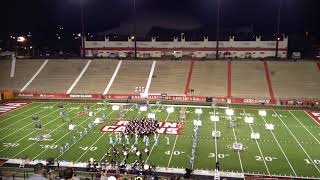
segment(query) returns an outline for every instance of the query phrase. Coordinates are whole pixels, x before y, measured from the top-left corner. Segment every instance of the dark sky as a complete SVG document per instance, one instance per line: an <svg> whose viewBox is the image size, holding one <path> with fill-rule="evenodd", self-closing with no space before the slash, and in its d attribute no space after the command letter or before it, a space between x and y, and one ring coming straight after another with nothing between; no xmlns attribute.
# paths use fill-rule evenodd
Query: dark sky
<svg viewBox="0 0 320 180"><path fill-rule="evenodd" d="M0 14L1 20L0 37L6 36L13 32L25 32L30 31L33 33L54 33L59 26L63 26L67 32L80 32L80 0L2 0L0 6ZM221 26L224 28L235 28L241 26L248 26L252 25L256 34L274 33L276 30L276 17L278 4L280 0L221 0ZM137 14L142 14L152 17L153 13L168 14L183 14L188 14L181 20L188 24L190 17L196 19L202 26L215 29L216 9L217 0L136 0L137 8ZM132 12L133 0L85 0L85 5L86 32L100 32L112 27L116 27L122 22L132 17ZM282 0L281 32L288 34L307 31L311 33L320 33L320 0Z"/></svg>

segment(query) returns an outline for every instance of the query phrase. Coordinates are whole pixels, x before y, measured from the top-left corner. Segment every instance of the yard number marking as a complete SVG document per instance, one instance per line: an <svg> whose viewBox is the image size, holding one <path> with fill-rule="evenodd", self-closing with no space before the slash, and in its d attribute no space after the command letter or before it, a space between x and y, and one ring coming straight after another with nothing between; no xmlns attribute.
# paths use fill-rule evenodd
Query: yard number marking
<svg viewBox="0 0 320 180"><path fill-rule="evenodd" d="M264 158L266 161L270 161L269 162L274 160L278 158L274 157L271 157L265 156ZM256 161L263 161L263 158L262 156L255 156Z"/></svg>

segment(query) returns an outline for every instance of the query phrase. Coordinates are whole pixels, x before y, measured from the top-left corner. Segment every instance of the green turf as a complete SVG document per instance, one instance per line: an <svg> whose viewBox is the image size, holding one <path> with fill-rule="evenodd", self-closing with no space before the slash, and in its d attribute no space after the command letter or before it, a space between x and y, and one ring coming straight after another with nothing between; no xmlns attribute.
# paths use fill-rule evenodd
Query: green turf
<svg viewBox="0 0 320 180"><path fill-rule="evenodd" d="M285 176L314 177L320 178L320 127L303 111L276 110L268 109L267 116L263 118L257 114L259 110L237 107L235 114L238 126L234 129L229 128L224 109L218 108L203 108L203 114L201 115L202 125L199 130L194 165L194 169L214 170L216 158L220 163L221 171L245 172L243 173ZM14 158L45 159L52 157L68 161L83 162L92 157L98 160L104 159L104 156L110 147L109 140L110 133L101 133L99 129L105 125L111 125L118 117L118 113L111 110L111 106L106 107L101 104L95 104L90 108L99 116L103 113L107 115L107 120L102 124L93 128L88 135L76 143L67 151L60 155L57 147L67 142L71 142L71 137L79 132L67 131L67 124L62 121L55 102L44 103L35 102L15 111L0 116L0 158ZM159 144L153 148L149 157L144 154L143 158L150 164L154 164L161 167L186 168L192 167L189 161L191 154L191 148L193 140L193 121L197 118L194 107L187 107L187 117L180 135L169 135L170 145L166 144L165 135L159 135ZM126 119L146 116L148 112L155 112L158 119L162 121L179 121L180 108L176 107L174 113L168 114L163 108L156 106L149 108L147 112L139 114L135 106L125 106ZM78 115L78 111L83 111L84 104L70 103L65 108L71 118L80 128L84 128L91 119L86 115ZM31 119L32 114L38 114L43 126L43 131L33 132L34 125ZM35 142L27 139L45 133L50 133L52 141ZM248 147L239 153L228 148L236 140ZM211 132L215 129L222 132L222 136L215 141L211 136ZM250 138L251 132L260 132L261 140L255 141ZM264 126L266 122L274 124L276 129L272 132L267 131ZM254 117L254 123L250 125L244 122L245 115ZM220 117L220 121L215 124L209 118L214 114ZM140 139L138 148L143 151L144 145ZM133 162L136 158L133 154L129 156L129 162ZM153 137L150 137L150 144L152 148ZM120 161L125 157L121 154ZM14 147L8 146L12 143Z"/></svg>

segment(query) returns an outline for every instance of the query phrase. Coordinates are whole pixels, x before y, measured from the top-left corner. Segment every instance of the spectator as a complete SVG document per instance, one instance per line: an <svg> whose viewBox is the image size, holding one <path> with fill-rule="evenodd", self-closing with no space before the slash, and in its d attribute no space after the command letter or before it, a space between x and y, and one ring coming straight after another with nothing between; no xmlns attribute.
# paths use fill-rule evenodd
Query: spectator
<svg viewBox="0 0 320 180"><path fill-rule="evenodd" d="M64 171L64 179L67 180L79 180L79 176L78 178L75 173L74 174L73 169L68 167L68 169L67 167Z"/></svg>
<svg viewBox="0 0 320 180"><path fill-rule="evenodd" d="M45 170L45 166L41 163L37 163L34 168L34 175L27 179L30 180L49 180L45 177L44 176Z"/></svg>

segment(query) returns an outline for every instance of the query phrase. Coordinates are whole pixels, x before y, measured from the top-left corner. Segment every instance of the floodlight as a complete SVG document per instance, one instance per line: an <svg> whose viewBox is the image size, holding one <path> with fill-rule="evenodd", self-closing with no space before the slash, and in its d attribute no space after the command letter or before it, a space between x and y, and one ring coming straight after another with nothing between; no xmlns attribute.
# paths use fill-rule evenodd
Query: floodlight
<svg viewBox="0 0 320 180"><path fill-rule="evenodd" d="M230 116L234 115L234 110L232 109L226 109L225 113L226 111L226 115Z"/></svg>
<svg viewBox="0 0 320 180"><path fill-rule="evenodd" d="M174 111L174 107L169 107L166 109L167 113L173 113Z"/></svg>
<svg viewBox="0 0 320 180"><path fill-rule="evenodd" d="M147 117L151 119L155 119L155 113L148 113L148 116Z"/></svg>
<svg viewBox="0 0 320 180"><path fill-rule="evenodd" d="M220 121L219 120L219 116L212 116L214 115L210 116L211 121L216 122Z"/></svg>
<svg viewBox="0 0 320 180"><path fill-rule="evenodd" d="M118 111L120 108L121 107L117 105L113 105L112 108L113 111Z"/></svg>
<svg viewBox="0 0 320 180"><path fill-rule="evenodd" d="M17 37L17 42L22 42L26 41L26 38L22 36L18 36L20 37Z"/></svg>
<svg viewBox="0 0 320 180"><path fill-rule="evenodd" d="M267 114L268 113L264 110L259 110L259 115L262 116L266 116Z"/></svg>
<svg viewBox="0 0 320 180"><path fill-rule="evenodd" d="M202 114L203 113L202 109L198 108L199 109L195 109L195 113L198 114Z"/></svg>
<svg viewBox="0 0 320 180"><path fill-rule="evenodd" d="M141 106L140 109L141 112L147 111L147 106Z"/></svg>

